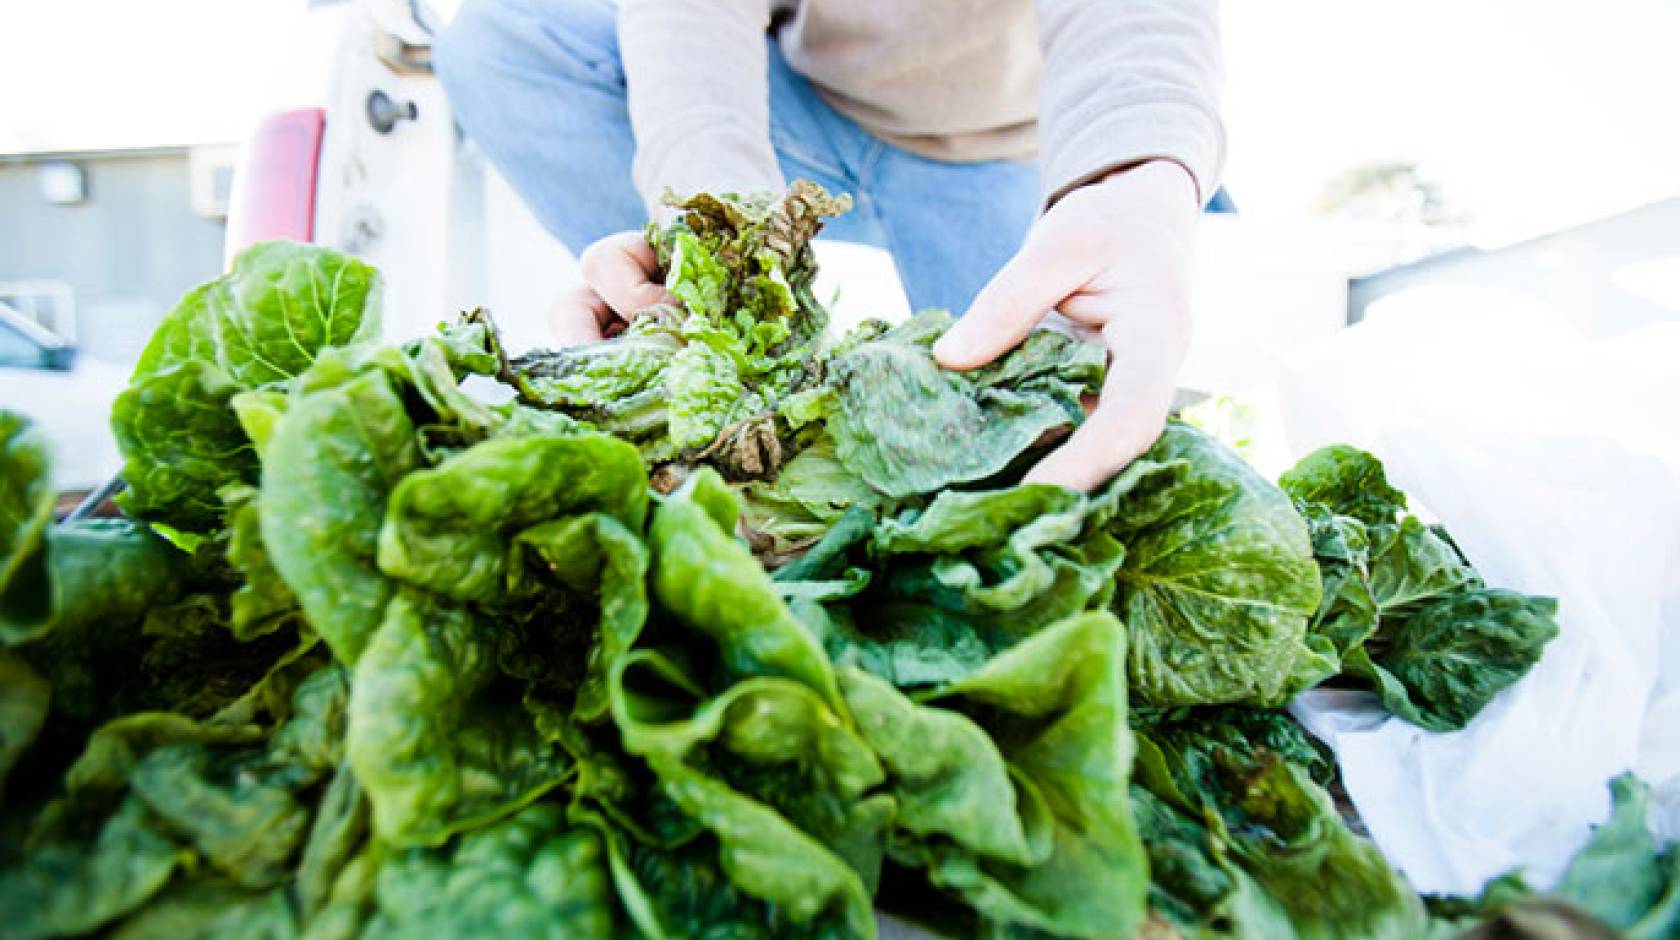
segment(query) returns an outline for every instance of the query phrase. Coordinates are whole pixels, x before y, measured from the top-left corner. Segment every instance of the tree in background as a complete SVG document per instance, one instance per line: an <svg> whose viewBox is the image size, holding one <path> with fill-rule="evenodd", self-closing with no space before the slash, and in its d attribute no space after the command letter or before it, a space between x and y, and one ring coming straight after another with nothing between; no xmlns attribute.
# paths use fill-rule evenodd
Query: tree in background
<svg viewBox="0 0 1680 940"><path fill-rule="evenodd" d="M1315 214L1367 221L1434 227L1448 227L1463 224L1466 216L1449 205L1438 182L1423 175L1415 163L1400 161L1378 161L1355 165L1341 172L1327 184L1315 207Z"/></svg>

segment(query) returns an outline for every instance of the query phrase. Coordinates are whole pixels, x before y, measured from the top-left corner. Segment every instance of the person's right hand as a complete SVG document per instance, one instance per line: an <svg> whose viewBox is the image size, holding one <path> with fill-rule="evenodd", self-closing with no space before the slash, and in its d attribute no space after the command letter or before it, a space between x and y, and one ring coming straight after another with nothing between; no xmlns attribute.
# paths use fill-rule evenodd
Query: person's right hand
<svg viewBox="0 0 1680 940"><path fill-rule="evenodd" d="M550 326L556 340L562 347L599 341L620 331L637 312L654 305L678 303L659 281L656 255L641 231L626 231L602 238L586 248L579 259L581 283L561 296L549 312Z"/></svg>

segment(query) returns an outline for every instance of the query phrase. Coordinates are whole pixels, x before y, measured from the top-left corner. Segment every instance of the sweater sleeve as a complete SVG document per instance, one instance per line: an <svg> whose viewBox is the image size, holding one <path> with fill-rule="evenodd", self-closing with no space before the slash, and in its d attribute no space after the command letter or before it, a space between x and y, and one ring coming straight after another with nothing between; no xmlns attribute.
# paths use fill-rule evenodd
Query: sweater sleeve
<svg viewBox="0 0 1680 940"><path fill-rule="evenodd" d="M632 169L633 181L652 218L660 216L662 192L668 187L684 195L703 190L722 191L779 190L784 184L769 133L767 33L771 0L621 0L618 21L619 44L626 78L629 115L636 146Z"/></svg>
<svg viewBox="0 0 1680 940"><path fill-rule="evenodd" d="M1045 206L1075 187L1128 164L1163 158L1182 164L1195 180L1203 200L1215 190L1224 160L1226 142L1218 108L1223 75L1217 0L1038 0L1040 42L1044 66L1039 105L1041 182Z"/></svg>

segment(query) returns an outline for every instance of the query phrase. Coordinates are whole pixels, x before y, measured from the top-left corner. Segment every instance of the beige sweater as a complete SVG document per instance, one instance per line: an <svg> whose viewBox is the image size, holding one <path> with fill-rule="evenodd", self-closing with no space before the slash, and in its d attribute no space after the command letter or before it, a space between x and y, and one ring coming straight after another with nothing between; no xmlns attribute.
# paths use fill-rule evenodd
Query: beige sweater
<svg viewBox="0 0 1680 940"><path fill-rule="evenodd" d="M1187 167L1205 196L1212 193L1223 161L1224 137L1218 109L1222 69L1215 0L620 0L619 36L636 145L633 179L651 210L665 186L677 190L778 188L783 184L770 138L765 35L773 16L786 16L776 37L788 62L834 107L876 135L924 157L958 162L1039 159L1045 204L1067 190L1119 166L1151 158L1169 158Z"/></svg>

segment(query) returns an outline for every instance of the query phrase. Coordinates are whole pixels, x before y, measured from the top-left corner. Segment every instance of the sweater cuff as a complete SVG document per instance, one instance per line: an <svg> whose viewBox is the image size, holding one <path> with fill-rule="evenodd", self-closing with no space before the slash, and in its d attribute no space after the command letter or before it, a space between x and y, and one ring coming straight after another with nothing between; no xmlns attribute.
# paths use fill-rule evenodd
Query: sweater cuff
<svg viewBox="0 0 1680 940"><path fill-rule="evenodd" d="M1077 109L1087 114L1065 115L1056 124L1061 133L1043 141L1041 167L1042 195L1041 210L1047 209L1066 193L1121 168L1156 159L1175 161L1187 170L1196 184L1199 204L1205 202L1217 188L1225 156L1225 137L1220 119L1200 104L1177 101L1134 103L1121 108L1101 110L1091 106Z"/></svg>

